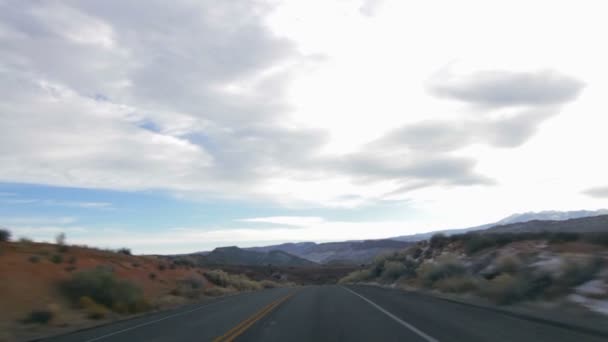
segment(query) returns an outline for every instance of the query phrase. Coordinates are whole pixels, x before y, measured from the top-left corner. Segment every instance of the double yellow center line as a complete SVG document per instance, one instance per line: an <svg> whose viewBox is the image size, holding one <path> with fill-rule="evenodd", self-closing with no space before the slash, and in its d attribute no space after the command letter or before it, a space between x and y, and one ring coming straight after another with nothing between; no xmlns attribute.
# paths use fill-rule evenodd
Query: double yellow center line
<svg viewBox="0 0 608 342"><path fill-rule="evenodd" d="M267 305L253 315L238 324L223 335L213 340L215 342L221 342L232 341L246 331L251 326L274 310L276 308L293 296L296 293L292 293L276 300Z"/></svg>

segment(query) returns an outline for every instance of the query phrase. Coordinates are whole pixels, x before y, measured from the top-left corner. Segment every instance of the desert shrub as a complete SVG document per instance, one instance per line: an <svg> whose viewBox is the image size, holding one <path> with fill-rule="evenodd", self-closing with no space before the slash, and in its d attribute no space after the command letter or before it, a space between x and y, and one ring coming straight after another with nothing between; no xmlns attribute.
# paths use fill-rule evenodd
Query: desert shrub
<svg viewBox="0 0 608 342"><path fill-rule="evenodd" d="M535 299L545 294L549 288L553 286L553 280L549 274L543 273L524 273L517 275L513 275L506 273L500 275L485 283L481 290L481 294L499 304L511 304L519 301Z"/></svg>
<svg viewBox="0 0 608 342"><path fill-rule="evenodd" d="M477 283L476 279L470 276L464 275L449 277L438 280L433 286L437 289L443 292L454 293L460 293L471 292L477 289Z"/></svg>
<svg viewBox="0 0 608 342"><path fill-rule="evenodd" d="M558 280L559 285L565 288L573 287L584 283L593 279L600 270L602 266L603 262L601 258L588 258L583 260L569 260L565 262L560 271L561 275Z"/></svg>
<svg viewBox="0 0 608 342"><path fill-rule="evenodd" d="M190 260L183 258L178 258L173 261L173 265L174 264L178 266L193 267L195 267L196 266L194 262Z"/></svg>
<svg viewBox="0 0 608 342"><path fill-rule="evenodd" d="M18 241L23 244L29 244L33 243L33 240L25 237L20 237Z"/></svg>
<svg viewBox="0 0 608 342"><path fill-rule="evenodd" d="M86 313L88 318L93 319L101 319L106 317L110 310L105 306L96 302L91 298L87 296L84 296L79 298L78 304L80 308L84 309Z"/></svg>
<svg viewBox="0 0 608 342"><path fill-rule="evenodd" d="M159 271L163 271L168 267L164 264L159 264L157 268L158 268Z"/></svg>
<svg viewBox="0 0 608 342"><path fill-rule="evenodd" d="M576 241L580 239L581 235L581 234L577 233L565 232L557 232L550 235L547 240L552 243L560 243Z"/></svg>
<svg viewBox="0 0 608 342"><path fill-rule="evenodd" d="M458 262L454 261L443 261L445 262L431 263L426 263L422 265L419 268L417 273L424 286L431 287L434 283L443 279L464 275L466 272L466 268Z"/></svg>
<svg viewBox="0 0 608 342"><path fill-rule="evenodd" d="M398 261L390 261L386 260L384 264L384 269L382 273L381 278L386 281L394 281L406 273L406 268L404 264Z"/></svg>
<svg viewBox="0 0 608 342"><path fill-rule="evenodd" d="M5 229L0 229L0 242L6 242L10 240L11 236L11 232Z"/></svg>
<svg viewBox="0 0 608 342"><path fill-rule="evenodd" d="M115 304L120 303L128 307L128 312L135 312L144 311L147 306L144 300L141 289L135 285L127 281L117 279L112 273L102 269L78 272L69 280L62 284L62 290L67 297L75 302L79 300L83 297L88 297L96 303L100 304L108 308L112 308Z"/></svg>
<svg viewBox="0 0 608 342"><path fill-rule="evenodd" d="M46 324L47 324L52 320L54 316L53 312L52 312L48 310L36 310L31 312L30 312L27 317L22 321L25 323Z"/></svg>
<svg viewBox="0 0 608 342"><path fill-rule="evenodd" d="M60 253L64 253L68 251L70 249L69 248L66 243L66 237L65 233L61 233L56 236L57 251Z"/></svg>
<svg viewBox="0 0 608 342"><path fill-rule="evenodd" d="M261 282L260 280L260 285L265 289L275 288L282 287L282 285L281 284L274 281L268 280L262 280Z"/></svg>
<svg viewBox="0 0 608 342"><path fill-rule="evenodd" d="M410 250L410 254L412 258L417 259L422 255L423 251L420 247L415 247Z"/></svg>
<svg viewBox="0 0 608 342"><path fill-rule="evenodd" d="M215 287L207 288L203 290L203 294L207 296L213 296L211 297L220 296L231 294L235 292L235 290L231 288L227 288L219 287Z"/></svg>
<svg viewBox="0 0 608 342"><path fill-rule="evenodd" d="M496 272L501 273L508 273L513 274L517 272L521 268L522 264L521 260L517 257L513 255L503 256L499 257L496 261Z"/></svg>
<svg viewBox="0 0 608 342"><path fill-rule="evenodd" d="M71 265L67 267L66 266L65 271L70 272L71 272L77 269L77 267L73 265Z"/></svg>
<svg viewBox="0 0 608 342"><path fill-rule="evenodd" d="M445 234L439 233L438 234L434 234L429 240L431 248L442 248L446 246L450 241L450 240Z"/></svg>
<svg viewBox="0 0 608 342"><path fill-rule="evenodd" d="M340 284L345 284L356 283L366 281L371 279L372 277L370 270L364 269L365 270L360 270L354 271L350 273L341 279L339 281Z"/></svg>
<svg viewBox="0 0 608 342"><path fill-rule="evenodd" d="M180 281L181 284L192 289L199 289L203 287L203 285L204 285L202 280L193 277L189 277L191 278L184 279Z"/></svg>
<svg viewBox="0 0 608 342"><path fill-rule="evenodd" d="M603 232L599 232L597 233L593 233L585 234L583 240L589 243L596 244L604 246L608 246L608 233Z"/></svg>
<svg viewBox="0 0 608 342"><path fill-rule="evenodd" d="M204 273L204 276L211 282L221 287L231 287L237 290L241 291L252 290L256 290L261 289L261 285L257 282L251 280L244 275L232 275L225 272L221 270L212 270Z"/></svg>
<svg viewBox="0 0 608 342"><path fill-rule="evenodd" d="M521 295L521 284L515 276L506 273L500 275L485 283L481 290L481 294L499 304L508 304L520 299Z"/></svg>
<svg viewBox="0 0 608 342"><path fill-rule="evenodd" d="M35 255L28 257L28 261L30 261L32 263L37 263L41 261L39 260L41 260L39 256Z"/></svg>
<svg viewBox="0 0 608 342"><path fill-rule="evenodd" d="M211 271L204 272L204 276L211 282L216 285L223 287L227 287L228 285L228 273L225 272L221 270L209 270Z"/></svg>
<svg viewBox="0 0 608 342"><path fill-rule="evenodd" d="M55 254L51 256L50 261L56 264L59 264L63 262L63 257L59 254Z"/></svg>
<svg viewBox="0 0 608 342"><path fill-rule="evenodd" d="M70 264L75 264L77 262L77 258L76 257L72 255L72 256L69 257L67 261Z"/></svg>
<svg viewBox="0 0 608 342"><path fill-rule="evenodd" d="M128 248L124 248L124 247L119 249L118 248L117 253L127 255L132 255L131 250Z"/></svg>
<svg viewBox="0 0 608 342"><path fill-rule="evenodd" d="M157 275L155 273L151 272L151 274L150 272L148 276L149 278L149 279L153 280L157 278Z"/></svg>

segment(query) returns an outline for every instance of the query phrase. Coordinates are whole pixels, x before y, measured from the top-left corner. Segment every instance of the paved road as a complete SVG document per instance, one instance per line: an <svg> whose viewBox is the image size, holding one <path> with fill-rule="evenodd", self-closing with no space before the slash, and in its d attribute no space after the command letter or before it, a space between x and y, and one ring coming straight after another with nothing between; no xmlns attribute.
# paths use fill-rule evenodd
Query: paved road
<svg viewBox="0 0 608 342"><path fill-rule="evenodd" d="M127 341L211 341L223 336L220 340L255 341L408 341L416 342L453 341L475 342L480 341L543 341L586 342L607 341L608 339L537 322L525 320L491 311L400 291L364 286L313 286L293 289L275 289L223 298L200 306L192 306L172 312L160 314L50 339L57 342L92 341L120 342Z"/></svg>

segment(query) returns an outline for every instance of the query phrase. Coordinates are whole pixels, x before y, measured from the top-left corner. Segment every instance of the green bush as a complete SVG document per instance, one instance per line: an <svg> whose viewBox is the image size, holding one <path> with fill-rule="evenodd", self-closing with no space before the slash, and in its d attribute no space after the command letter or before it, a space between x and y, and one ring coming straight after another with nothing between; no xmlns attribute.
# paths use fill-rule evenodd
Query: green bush
<svg viewBox="0 0 608 342"><path fill-rule="evenodd" d="M372 278L370 271L366 269L362 270L353 271L341 279L339 281L340 284L348 284L357 283L369 280Z"/></svg>
<svg viewBox="0 0 608 342"><path fill-rule="evenodd" d="M439 233L438 234L434 234L430 239L429 241L431 249L432 248L442 248L446 246L450 241L450 240L445 234Z"/></svg>
<svg viewBox="0 0 608 342"><path fill-rule="evenodd" d="M567 288L577 286L593 279L600 270L604 261L598 257L596 258L590 258L582 260L567 260L561 270L561 275L558 280L560 286Z"/></svg>
<svg viewBox="0 0 608 342"><path fill-rule="evenodd" d="M231 288L227 288L219 287L216 286L214 287L204 289L203 294L207 296L213 296L211 297L220 296L231 294L235 292L235 290Z"/></svg>
<svg viewBox="0 0 608 342"><path fill-rule="evenodd" d="M47 324L52 320L54 316L53 312L52 312L48 310L37 310L29 313L29 315L22 321L25 323L46 324Z"/></svg>
<svg viewBox="0 0 608 342"><path fill-rule="evenodd" d="M274 281L268 280L263 280L259 282L263 289L277 288L282 287L282 284L278 283Z"/></svg>
<svg viewBox="0 0 608 342"><path fill-rule="evenodd" d="M550 275L543 273L537 273L533 274L524 272L518 275L513 275L504 273L485 283L481 288L481 295L486 297L492 300L498 304L511 304L519 301L528 300L532 300L544 295L548 289L552 287L554 282Z"/></svg>
<svg viewBox="0 0 608 342"><path fill-rule="evenodd" d="M128 248L121 248L117 250L117 253L127 255L132 255L131 250Z"/></svg>
<svg viewBox="0 0 608 342"><path fill-rule="evenodd" d="M93 319L101 319L106 317L110 310L105 306L96 302L91 298L87 296L84 296L79 298L78 304L80 308L84 309L86 313L88 318Z"/></svg>
<svg viewBox="0 0 608 342"><path fill-rule="evenodd" d="M423 285L428 287L432 287L434 283L443 279L464 275L466 272L466 268L462 265L454 261L447 261L449 262L429 263L423 264L423 267L418 268L418 276L422 281Z"/></svg>
<svg viewBox="0 0 608 342"><path fill-rule="evenodd" d="M40 257L35 255L31 256L27 259L32 263L36 263L40 262Z"/></svg>
<svg viewBox="0 0 608 342"><path fill-rule="evenodd" d="M59 264L63 262L63 257L59 254L53 254L55 255L51 256L50 261L56 264Z"/></svg>
<svg viewBox="0 0 608 342"><path fill-rule="evenodd" d="M384 264L384 269L382 273L381 278L386 281L392 282L396 280L401 276L406 274L406 268L404 264L398 261L390 261L386 260Z"/></svg>
<svg viewBox="0 0 608 342"><path fill-rule="evenodd" d="M433 286L437 289L443 292L450 293L462 293L471 292L477 289L477 281L474 277L463 275L458 276L450 277L438 280Z"/></svg>
<svg viewBox="0 0 608 342"><path fill-rule="evenodd" d="M112 308L118 304L124 305L128 308L127 312L134 312L145 311L147 305L144 300L142 290L135 285L127 281L117 279L111 272L101 269L78 272L70 280L63 283L62 288L65 295L74 302L78 302L83 297L87 297L95 302L108 308Z"/></svg>
<svg viewBox="0 0 608 342"><path fill-rule="evenodd" d="M237 290L241 291L254 290L258 290L263 287L257 282L251 280L244 275L232 275L225 272L221 270L212 270L204 273L204 276L211 282L221 287L231 287Z"/></svg>
<svg viewBox="0 0 608 342"><path fill-rule="evenodd" d="M11 236L11 232L5 229L0 229L0 242L6 242L10 240Z"/></svg>

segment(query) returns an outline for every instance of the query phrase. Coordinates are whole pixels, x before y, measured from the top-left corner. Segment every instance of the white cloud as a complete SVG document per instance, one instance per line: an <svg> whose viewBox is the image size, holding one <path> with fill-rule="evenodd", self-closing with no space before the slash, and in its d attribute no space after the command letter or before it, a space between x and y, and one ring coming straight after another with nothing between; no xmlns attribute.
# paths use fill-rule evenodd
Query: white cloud
<svg viewBox="0 0 608 342"><path fill-rule="evenodd" d="M244 222L265 223L269 223L279 225L294 226L298 227L324 223L325 221L322 217L303 216L273 216L271 217L267 217L247 218L238 220Z"/></svg>
<svg viewBox="0 0 608 342"><path fill-rule="evenodd" d="M408 200L425 212L427 224L439 215L444 225L494 218L517 211L600 206L602 198L580 194L585 190L604 183L608 168L602 147L608 145L605 94L608 87L607 52L597 46L607 28L601 4L512 1L419 2L382 1L382 11L373 11L379 1L310 1L284 1L274 5L256 1L175 2L169 7L150 1L143 12L140 4L114 1L52 3L11 1L0 4L0 87L4 99L0 104L0 181L125 190L165 190L187 197L218 196L274 202L287 205L355 207L385 198ZM111 209L110 204L73 201L55 205ZM30 199L2 196L3 203L29 204ZM498 208L480 210L491 203Z"/></svg>

